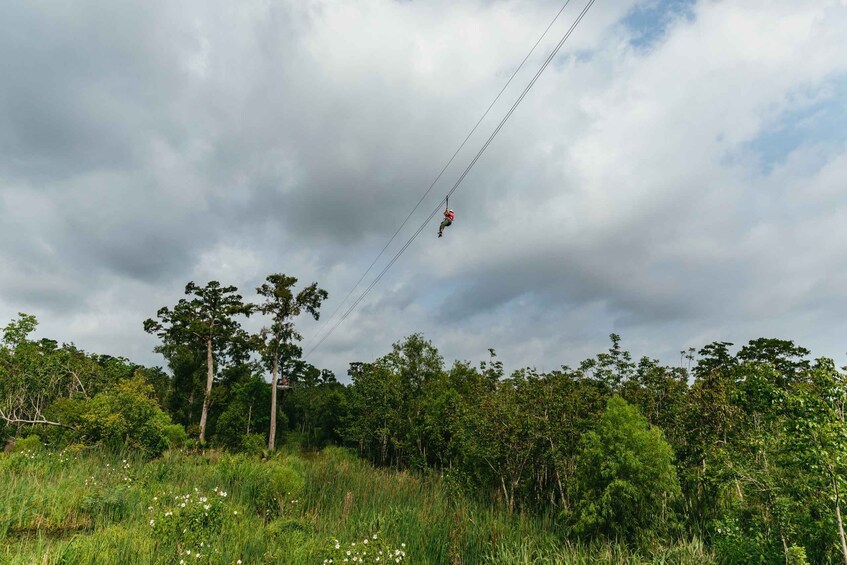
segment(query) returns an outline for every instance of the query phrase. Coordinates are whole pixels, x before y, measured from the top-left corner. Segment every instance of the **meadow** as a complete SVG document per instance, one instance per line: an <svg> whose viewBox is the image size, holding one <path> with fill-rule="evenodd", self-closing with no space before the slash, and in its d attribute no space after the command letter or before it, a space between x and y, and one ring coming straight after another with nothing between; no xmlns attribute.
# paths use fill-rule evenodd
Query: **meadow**
<svg viewBox="0 0 847 565"><path fill-rule="evenodd" d="M569 543L557 533L554 520L520 513L511 514L495 506L471 500L451 488L449 478L376 468L340 448L329 448L317 453L280 453L269 459L211 451L200 454L170 451L153 460L95 450L51 451L36 447L0 455L0 562L5 564L166 563L260 564L383 563L471 564L480 563L708 563L714 560L700 543L683 544L642 555L615 544L578 545Z"/></svg>

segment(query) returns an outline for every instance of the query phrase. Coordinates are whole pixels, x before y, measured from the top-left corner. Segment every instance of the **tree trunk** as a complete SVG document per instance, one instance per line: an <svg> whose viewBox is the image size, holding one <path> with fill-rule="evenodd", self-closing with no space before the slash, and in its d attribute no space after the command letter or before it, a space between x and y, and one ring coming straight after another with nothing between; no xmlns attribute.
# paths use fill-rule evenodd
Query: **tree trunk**
<svg viewBox="0 0 847 565"><path fill-rule="evenodd" d="M269 434L268 449L271 451L275 450L275 440L277 420L277 389L278 367L278 360L274 358L272 373L272 385L271 408L270 430Z"/></svg>
<svg viewBox="0 0 847 565"><path fill-rule="evenodd" d="M836 496L835 504L836 502L836 512L838 528L843 556L844 556L845 564L847 564L847 539L845 539L845 533L840 506L840 500L837 483L835 479L833 480Z"/></svg>
<svg viewBox="0 0 847 565"><path fill-rule="evenodd" d="M791 565L789 559L789 550L786 539L781 526L779 527L780 537L782 543L786 565Z"/></svg>
<svg viewBox="0 0 847 565"><path fill-rule="evenodd" d="M200 434L199 439L202 444L205 440L205 435L208 411L211 398L211 391L213 382L214 368L213 362L214 364L212 349L212 340L210 337L207 341L207 378L202 409L200 424Z"/></svg>

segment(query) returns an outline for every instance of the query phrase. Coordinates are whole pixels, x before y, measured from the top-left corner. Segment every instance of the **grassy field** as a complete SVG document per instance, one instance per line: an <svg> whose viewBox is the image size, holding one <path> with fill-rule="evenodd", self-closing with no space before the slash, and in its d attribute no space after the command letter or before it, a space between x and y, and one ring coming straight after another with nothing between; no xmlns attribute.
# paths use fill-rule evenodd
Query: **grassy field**
<svg viewBox="0 0 847 565"><path fill-rule="evenodd" d="M106 454L36 451L0 455L0 561L4 564L101 563L149 564L153 563L290 564L352 563L472 564L495 563L710 563L710 554L698 543L681 544L645 558L617 546L578 547L564 542L542 518L508 514L450 493L441 480L374 468L338 448L311 455L280 455L268 461L214 452L199 456L173 452L150 462Z"/></svg>

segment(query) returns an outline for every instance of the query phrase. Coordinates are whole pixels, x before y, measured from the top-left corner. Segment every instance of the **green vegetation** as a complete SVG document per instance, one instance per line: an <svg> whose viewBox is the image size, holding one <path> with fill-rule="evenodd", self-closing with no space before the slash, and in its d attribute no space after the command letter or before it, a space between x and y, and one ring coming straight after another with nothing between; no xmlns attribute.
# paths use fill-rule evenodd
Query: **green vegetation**
<svg viewBox="0 0 847 565"><path fill-rule="evenodd" d="M583 547L564 544L552 533L549 519L507 514L449 492L441 478L378 469L340 449L331 448L307 457L280 454L269 460L211 452L199 456L170 452L153 461L94 452L24 452L0 455L0 557L2 564L59 563L178 563L180 559L193 563L316 563L351 552L378 557L380 551L410 563L707 563L709 553L699 544L680 545L648 559L620 545Z"/></svg>
<svg viewBox="0 0 847 565"><path fill-rule="evenodd" d="M4 328L0 352L0 435L8 452L0 458L0 535L3 563L177 562L191 553L196 563L310 563L364 556L366 545L415 563L832 563L847 562L847 537L843 521L847 474L847 376L829 359L808 360L809 351L786 340L757 338L733 353L731 343L717 342L683 352L676 368L646 357L635 362L614 334L610 349L573 367L541 373L530 367L506 374L493 349L478 367L463 361L447 367L437 349L421 335L408 336L376 361L350 363L350 385L303 361L293 320L304 312L316 318L326 294L313 283L294 295L295 278L273 274L259 290L261 305L245 302L234 287L187 285L187 298L143 325L158 336L170 372L80 350L73 345L31 338L38 321L23 313ZM254 336L241 329L239 316L269 315L267 327ZM278 403L266 372L286 383Z"/></svg>
<svg viewBox="0 0 847 565"><path fill-rule="evenodd" d="M640 412L615 395L607 402L607 410L599 420L596 429L585 434L583 451L578 460L574 480L574 489L577 495L573 529L574 534L591 537L600 536L635 543L660 535L667 535L673 520L670 515L674 504L680 496L680 489L674 466L672 449L664 439L660 429L651 428Z"/></svg>

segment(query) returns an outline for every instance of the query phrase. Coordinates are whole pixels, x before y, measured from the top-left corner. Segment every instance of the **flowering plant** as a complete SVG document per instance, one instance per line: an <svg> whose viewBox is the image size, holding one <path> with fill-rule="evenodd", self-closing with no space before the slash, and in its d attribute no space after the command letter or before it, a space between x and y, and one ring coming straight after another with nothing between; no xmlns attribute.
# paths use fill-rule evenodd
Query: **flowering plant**
<svg viewBox="0 0 847 565"><path fill-rule="evenodd" d="M227 493L217 488L210 494L201 493L196 487L193 492L181 495L172 493L154 497L148 509L148 522L156 538L174 545L181 562L209 562L214 551L212 543L220 533L226 511L225 504Z"/></svg>
<svg viewBox="0 0 847 565"><path fill-rule="evenodd" d="M405 543L401 543L398 548L384 540L379 534L375 533L370 536L344 545L338 540L334 540L327 552L328 556L321 562L326 565L378 564L376 565L401 563L406 560Z"/></svg>

